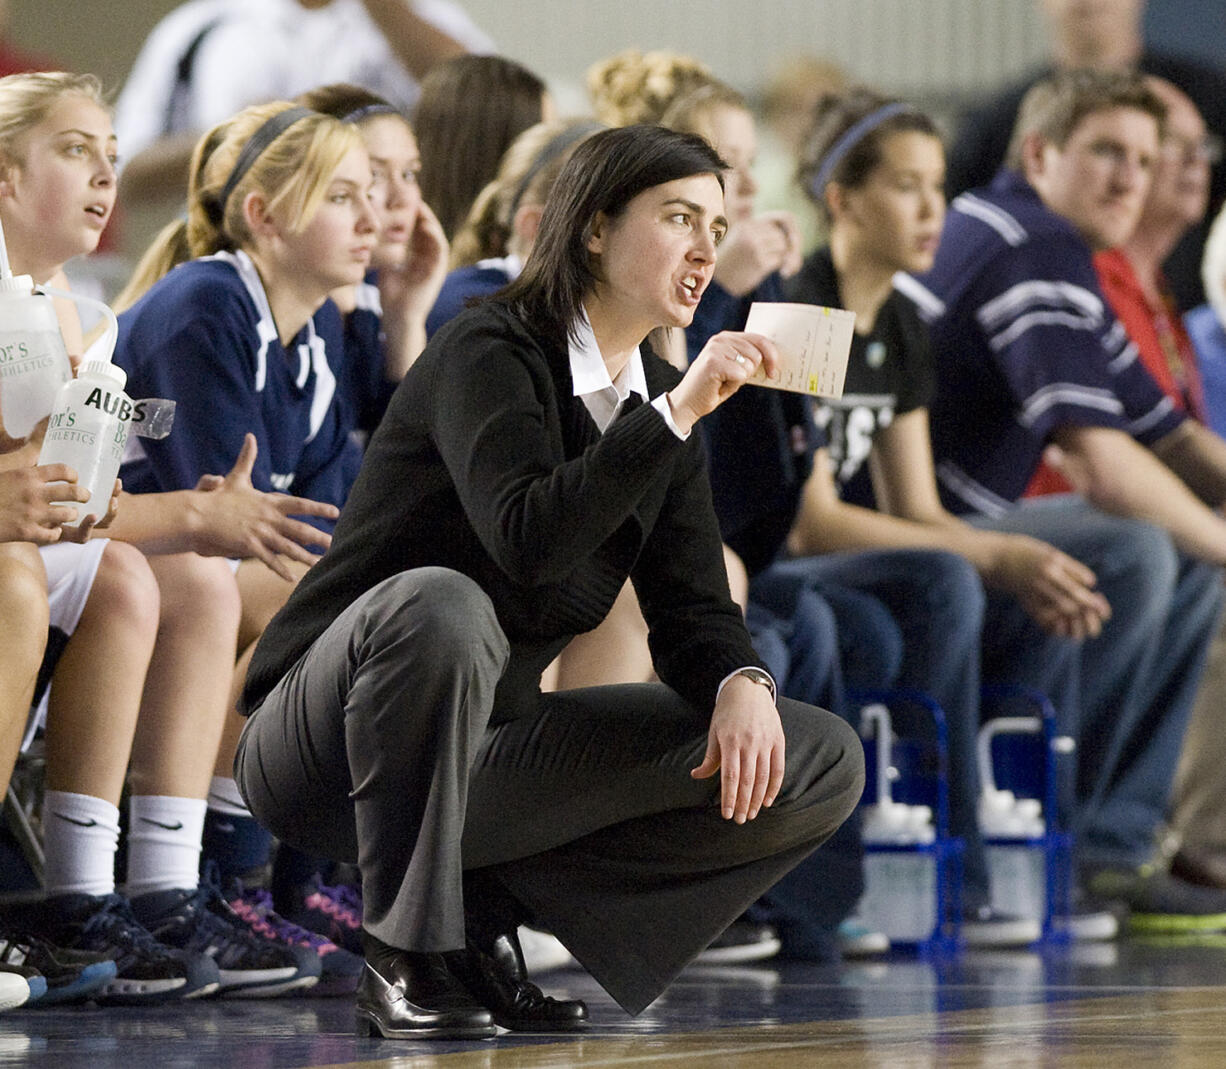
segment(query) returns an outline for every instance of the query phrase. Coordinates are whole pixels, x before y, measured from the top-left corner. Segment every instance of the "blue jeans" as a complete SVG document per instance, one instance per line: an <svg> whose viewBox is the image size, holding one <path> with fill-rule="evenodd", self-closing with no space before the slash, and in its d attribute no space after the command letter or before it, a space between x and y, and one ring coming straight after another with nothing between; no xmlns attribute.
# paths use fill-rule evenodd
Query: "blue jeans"
<svg viewBox="0 0 1226 1069"><path fill-rule="evenodd" d="M947 552L905 549L838 553L779 561L751 583L751 596L779 604L789 584L816 591L827 601L837 619L845 678L849 686L868 689L896 687L914 688L930 694L945 710L949 736L950 832L964 840L964 908L971 910L989 902L988 877L984 847L976 816L979 781L974 745L980 721L980 641L986 599L977 572L964 558Z"/></svg>
<svg viewBox="0 0 1226 1069"><path fill-rule="evenodd" d="M845 692L839 633L835 614L825 598L789 577L774 584L771 597L749 600L747 620L757 653L771 670L781 695L837 712L844 720L850 719ZM834 933L839 922L851 914L864 891L864 856L858 807L817 851L784 876L746 912L749 919L773 924L779 932L784 957L807 960L835 960L837 956Z"/></svg>
<svg viewBox="0 0 1226 1069"><path fill-rule="evenodd" d="M1086 867L1133 867L1150 859L1165 813L1187 722L1210 642L1216 630L1223 597L1220 569L1180 554L1164 531L1144 522L1107 515L1072 494L1023 502L1002 518L971 518L981 528L1028 534L1051 543L1089 566L1097 575L1098 587L1112 605L1112 616L1100 636L1081 645L1079 697L1056 705L1069 720L1062 727L1077 740L1077 766L1071 817L1079 865ZM1010 599L991 598L986 623L985 672L989 654L998 662L1016 655L1019 647L1008 638L1019 626L1020 607ZM1040 670L1033 657L1017 666L1023 674Z"/></svg>

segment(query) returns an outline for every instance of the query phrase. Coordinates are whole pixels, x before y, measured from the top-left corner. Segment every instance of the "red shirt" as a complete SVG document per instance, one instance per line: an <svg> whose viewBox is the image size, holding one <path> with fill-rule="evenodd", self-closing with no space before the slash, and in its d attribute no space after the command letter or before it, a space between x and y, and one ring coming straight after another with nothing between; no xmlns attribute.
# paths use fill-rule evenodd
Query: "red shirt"
<svg viewBox="0 0 1226 1069"><path fill-rule="evenodd" d="M1165 278L1159 275L1159 302L1157 306L1150 303L1130 262L1122 250L1114 249L1094 254L1094 264L1102 292L1138 350L1141 362L1164 393L1199 422L1205 423L1203 392L1194 348L1185 330ZM1037 496L1068 491L1070 487L1063 477L1043 463L1036 471L1024 496Z"/></svg>

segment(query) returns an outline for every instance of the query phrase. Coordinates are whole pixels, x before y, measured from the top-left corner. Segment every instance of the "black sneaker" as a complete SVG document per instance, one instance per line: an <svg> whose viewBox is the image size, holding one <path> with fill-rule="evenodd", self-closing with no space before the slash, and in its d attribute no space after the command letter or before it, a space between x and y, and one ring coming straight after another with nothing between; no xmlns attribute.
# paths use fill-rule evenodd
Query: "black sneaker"
<svg viewBox="0 0 1226 1069"><path fill-rule="evenodd" d="M117 974L117 964L102 953L57 947L32 934L7 931L0 933L0 963L16 962L34 968L46 979L46 992L39 997L31 996L30 1004L45 1005L87 999L99 993Z"/></svg>
<svg viewBox="0 0 1226 1069"><path fill-rule="evenodd" d="M137 1004L207 996L217 990L219 979L216 965L199 955L185 954L162 945L135 919L127 899L114 893L102 896L75 894L56 896L37 908L35 923L23 926L37 931L53 944L67 949L99 953L114 961L117 972L94 996L99 1002Z"/></svg>
<svg viewBox="0 0 1226 1069"><path fill-rule="evenodd" d="M705 965L723 965L766 960L778 954L781 948L780 938L772 925L752 922L744 919L735 921L705 949L697 955L694 964Z"/></svg>
<svg viewBox="0 0 1226 1069"><path fill-rule="evenodd" d="M228 904L256 935L275 944L305 947L314 953L320 961L321 973L319 981L311 990L312 997L344 995L351 995L355 992L363 965L363 958L349 952L322 936L285 919L274 911L270 892L264 888L244 887L241 881L237 881L225 891Z"/></svg>
<svg viewBox="0 0 1226 1069"><path fill-rule="evenodd" d="M324 936L338 946L359 957L364 955L361 939L363 906L360 887L348 884L326 885L317 874L306 884L296 889L284 903L277 899L277 912L288 920L308 930Z"/></svg>
<svg viewBox="0 0 1226 1069"><path fill-rule="evenodd" d="M1098 903L1128 909L1128 927L1133 931L1163 934L1205 933L1226 930L1226 891L1194 885L1162 869L1146 865L1134 870L1102 868L1092 873L1084 882L1087 895Z"/></svg>
<svg viewBox="0 0 1226 1069"><path fill-rule="evenodd" d="M175 890L145 894L133 899L133 910L159 942L212 959L220 973L220 995L236 997L271 997L312 987L320 978L321 968L318 956L308 948L277 943L258 937L230 907L222 895L214 873L207 872L199 887L191 891Z"/></svg>

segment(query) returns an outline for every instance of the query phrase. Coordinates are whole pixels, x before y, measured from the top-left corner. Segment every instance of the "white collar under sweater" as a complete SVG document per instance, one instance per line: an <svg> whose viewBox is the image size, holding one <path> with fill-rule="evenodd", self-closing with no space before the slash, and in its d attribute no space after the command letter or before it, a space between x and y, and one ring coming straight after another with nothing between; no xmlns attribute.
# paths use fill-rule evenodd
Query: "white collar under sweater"
<svg viewBox="0 0 1226 1069"><path fill-rule="evenodd" d="M574 395L582 400L602 434L617 416L630 392L638 394L645 403L650 400L640 351L636 348L615 381L611 379L585 310L581 310L568 350Z"/></svg>

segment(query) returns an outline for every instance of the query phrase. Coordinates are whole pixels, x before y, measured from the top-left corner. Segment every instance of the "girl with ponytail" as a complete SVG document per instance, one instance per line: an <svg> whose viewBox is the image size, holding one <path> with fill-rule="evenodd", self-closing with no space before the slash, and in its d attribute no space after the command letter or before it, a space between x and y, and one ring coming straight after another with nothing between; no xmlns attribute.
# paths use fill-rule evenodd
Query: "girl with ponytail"
<svg viewBox="0 0 1226 1069"><path fill-rule="evenodd" d="M26 734L32 738L45 709L47 774L44 830L47 902L17 925L58 944L96 955L91 987L84 973L56 998L92 993L101 999L146 1002L203 995L213 991L290 990L313 984L321 972L316 954L260 940L218 900L215 888L199 885L198 867L205 794L226 705L239 615L238 593L226 556L260 556L280 567L277 549L312 560L301 542L311 528L291 516L335 514L330 505L254 492L242 457L217 489L120 496L118 511L104 531L80 523L76 537L93 540L47 546L32 560L38 578L46 584L54 633L40 676L53 682ZM47 72L0 78L0 213L15 274L62 286L63 262L93 250L114 206L116 142L98 81L90 76ZM118 801L126 781L130 794L126 899L116 894L114 864L119 832ZM80 325L70 304L57 309L67 350L78 357L83 347ZM156 941L136 913L176 947ZM215 470L225 471L240 450L238 445ZM37 450L37 430L28 447Z"/></svg>
<svg viewBox="0 0 1226 1069"><path fill-rule="evenodd" d="M254 490L340 506L360 462L360 448L352 438L354 411L344 400L345 345L343 317L328 294L363 282L379 238L379 224L369 198L373 175L361 134L354 126L287 101L248 108L206 133L193 154L186 218L168 226L143 258L123 296L116 361L125 368L133 395L164 397L177 401L175 431L164 440L143 442L121 471L126 485L137 491L180 491L213 483L241 450L242 478ZM229 716L216 755L204 836L204 855L220 863L223 880L263 863L270 840L246 812L231 777L238 722ZM313 558L282 536L262 566L244 559L235 568L241 614L224 679L242 680L251 647ZM321 529L311 541L326 548L329 535ZM327 528L331 517L315 514L313 522Z"/></svg>

